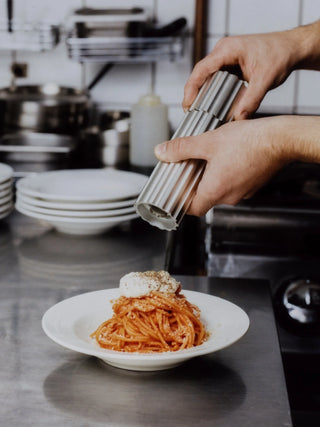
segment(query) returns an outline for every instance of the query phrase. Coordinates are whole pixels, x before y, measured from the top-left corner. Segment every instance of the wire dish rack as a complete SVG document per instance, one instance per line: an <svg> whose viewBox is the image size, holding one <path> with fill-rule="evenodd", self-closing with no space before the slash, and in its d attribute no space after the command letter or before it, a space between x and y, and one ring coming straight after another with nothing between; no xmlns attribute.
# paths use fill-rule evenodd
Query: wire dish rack
<svg viewBox="0 0 320 427"><path fill-rule="evenodd" d="M185 38L184 34L167 37L154 37L150 38L144 37L95 37L81 38L70 32L66 40L69 58L80 63L87 62L103 63L110 62L125 62L129 63L137 62L156 61L166 59L173 61L183 57L184 52Z"/></svg>
<svg viewBox="0 0 320 427"><path fill-rule="evenodd" d="M7 23L2 21L0 24L0 50L18 50L38 52L42 52L51 50L59 43L61 30L59 25L46 24L40 23L26 23L12 22L12 32L8 31Z"/></svg>

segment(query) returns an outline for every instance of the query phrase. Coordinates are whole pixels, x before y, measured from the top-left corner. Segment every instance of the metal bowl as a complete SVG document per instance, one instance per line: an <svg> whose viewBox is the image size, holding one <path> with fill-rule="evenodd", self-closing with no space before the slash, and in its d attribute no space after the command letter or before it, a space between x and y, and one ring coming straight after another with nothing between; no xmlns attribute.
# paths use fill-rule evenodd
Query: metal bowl
<svg viewBox="0 0 320 427"><path fill-rule="evenodd" d="M6 129L13 130L30 130L38 132L66 134L72 134L87 124L88 116L89 97L86 91L74 88L62 87L54 83L49 83L42 85L18 86L12 88L6 88L0 89L0 123L4 133Z"/></svg>
<svg viewBox="0 0 320 427"><path fill-rule="evenodd" d="M17 132L19 133L8 134L1 137L0 142L0 149L1 157L10 162L58 162L64 160L70 154L74 147L75 141L71 136L45 133L27 132Z"/></svg>

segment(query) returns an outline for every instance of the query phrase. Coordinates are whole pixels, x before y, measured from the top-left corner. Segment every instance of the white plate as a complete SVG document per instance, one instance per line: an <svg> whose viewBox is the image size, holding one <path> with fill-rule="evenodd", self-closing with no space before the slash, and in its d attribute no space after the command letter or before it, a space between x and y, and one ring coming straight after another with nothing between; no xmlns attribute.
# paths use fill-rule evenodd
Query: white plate
<svg viewBox="0 0 320 427"><path fill-rule="evenodd" d="M13 206L9 207L6 211L0 213L0 219L2 219L6 217L12 212L13 208Z"/></svg>
<svg viewBox="0 0 320 427"><path fill-rule="evenodd" d="M37 213L23 206L17 201L16 206L18 211L34 218L47 221L63 222L85 224L98 224L98 223L102 224L116 221L119 222L130 219L139 217L136 213L125 215L117 215L112 217L94 218L69 217L62 216L57 216Z"/></svg>
<svg viewBox="0 0 320 427"><path fill-rule="evenodd" d="M138 196L148 177L144 175L135 173L111 169L84 169L82 170L66 170L46 172L40 173L33 176L21 179L17 184L17 189L26 195L57 201L96 202L101 201L105 202L122 200Z"/></svg>
<svg viewBox="0 0 320 427"><path fill-rule="evenodd" d="M107 210L94 211L72 210L66 210L58 209L44 208L32 205L23 201L18 197L17 202L19 205L21 207L37 213L40 213L48 215L68 217L89 218L100 218L115 217L115 216L131 214L135 213L135 210L133 206L128 208L117 209Z"/></svg>
<svg viewBox="0 0 320 427"><path fill-rule="evenodd" d="M2 184L13 176L13 170L9 165L2 163L0 163L0 184Z"/></svg>
<svg viewBox="0 0 320 427"><path fill-rule="evenodd" d="M7 203L11 201L12 201L13 197L13 196L10 192L7 196L3 197L0 198L0 205L6 204Z"/></svg>
<svg viewBox="0 0 320 427"><path fill-rule="evenodd" d="M78 352L98 357L110 365L125 369L143 371L159 370L171 368L191 358L220 350L236 342L245 334L249 326L249 319L247 315L241 308L230 302L217 297L192 291L183 291L183 293L190 302L197 305L201 311L201 318L210 334L208 340L200 346L175 352L167 352L156 354L127 353L103 349L99 347L95 341L90 338L90 334L104 321L113 316L111 300L119 297L119 288L86 293L65 300L51 307L43 316L42 325L44 332L55 342L65 347Z"/></svg>
<svg viewBox="0 0 320 427"><path fill-rule="evenodd" d="M0 198L5 197L11 194L12 192L10 187L1 191L0 192Z"/></svg>
<svg viewBox="0 0 320 427"><path fill-rule="evenodd" d="M2 205L0 205L0 214L7 211L11 210L13 208L13 204L10 200L10 202Z"/></svg>
<svg viewBox="0 0 320 427"><path fill-rule="evenodd" d="M20 200L38 207L58 209L79 210L92 210L113 209L117 209L125 207L133 207L137 197L116 202L101 202L91 203L69 202L58 202L50 201L35 197L26 195L23 191L17 191L17 197Z"/></svg>
<svg viewBox="0 0 320 427"><path fill-rule="evenodd" d="M18 202L14 207L21 213L46 223L52 226L59 231L66 234L79 235L95 235L100 234L117 225L123 222L134 219L139 216L135 213L130 215L126 215L103 218L82 218L76 217L72 218L63 216L59 217L51 215L46 215L34 212L21 206Z"/></svg>
<svg viewBox="0 0 320 427"><path fill-rule="evenodd" d="M10 179L8 180L7 180L0 184L0 191L9 190L13 189L12 188L12 180Z"/></svg>

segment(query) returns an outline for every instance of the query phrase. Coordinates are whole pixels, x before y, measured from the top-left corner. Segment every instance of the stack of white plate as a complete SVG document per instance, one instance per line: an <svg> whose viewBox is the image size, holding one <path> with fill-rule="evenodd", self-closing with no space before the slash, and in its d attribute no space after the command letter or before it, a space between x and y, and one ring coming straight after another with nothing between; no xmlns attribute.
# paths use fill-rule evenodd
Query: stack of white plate
<svg viewBox="0 0 320 427"><path fill-rule="evenodd" d="M12 183L13 169L9 166L3 163L0 163L0 219L4 218L9 215L12 210L13 206L13 185Z"/></svg>
<svg viewBox="0 0 320 427"><path fill-rule="evenodd" d="M82 170L63 170L39 173L22 179L17 183L16 208L19 212L51 225L59 231L69 234L80 235L88 235L99 234L114 226L137 217L134 207L134 202L147 180L147 176L135 173L111 169L84 169Z"/></svg>

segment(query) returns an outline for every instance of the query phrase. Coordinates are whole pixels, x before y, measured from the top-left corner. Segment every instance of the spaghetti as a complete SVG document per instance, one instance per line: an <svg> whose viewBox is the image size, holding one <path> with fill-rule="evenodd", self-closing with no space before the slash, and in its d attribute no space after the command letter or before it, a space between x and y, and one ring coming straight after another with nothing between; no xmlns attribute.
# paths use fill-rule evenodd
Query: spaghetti
<svg viewBox="0 0 320 427"><path fill-rule="evenodd" d="M126 352L135 352L144 353L176 351L200 345L207 339L207 333L200 319L200 311L198 307L192 304L181 294L168 294L154 291L149 294L138 298L130 298L122 296L113 302L113 317L101 324L91 336L103 348Z"/></svg>

